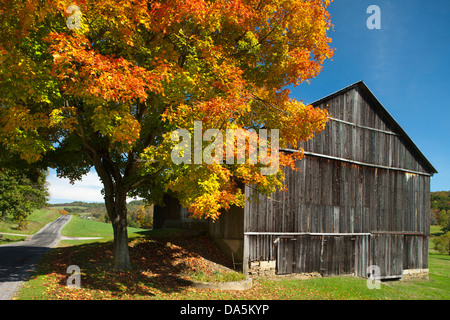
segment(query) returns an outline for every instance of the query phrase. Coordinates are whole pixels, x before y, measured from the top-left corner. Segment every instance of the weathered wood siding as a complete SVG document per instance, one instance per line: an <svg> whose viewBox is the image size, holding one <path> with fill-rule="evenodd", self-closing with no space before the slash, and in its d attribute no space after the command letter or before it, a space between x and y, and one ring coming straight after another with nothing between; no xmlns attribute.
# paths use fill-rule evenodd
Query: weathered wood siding
<svg viewBox="0 0 450 320"><path fill-rule="evenodd" d="M278 273L305 272L318 271L324 275L353 274L365 277L368 265L379 265L383 277L400 276L404 268L428 269L428 244L430 208L430 170L401 132L383 111L376 108L365 93L356 86L353 89L320 103L321 108L327 106L330 116L334 119L329 122L324 132L304 144L305 158L297 162L298 171L285 169L285 181L288 191L275 193L269 198L260 196L258 202L247 203L245 207L244 229L249 247L246 258L250 261L277 260ZM247 196L251 195L252 189L249 185L246 189Z"/></svg>
<svg viewBox="0 0 450 320"><path fill-rule="evenodd" d="M265 232L358 233L364 233L376 231L407 231L429 234L429 177L425 176L349 164L344 162L316 157L305 156L298 164L300 171L285 170L285 183L288 188L288 192L277 192L269 198L259 197L259 202L251 202L246 204L246 232L259 231ZM247 192L253 192L250 187Z"/></svg>

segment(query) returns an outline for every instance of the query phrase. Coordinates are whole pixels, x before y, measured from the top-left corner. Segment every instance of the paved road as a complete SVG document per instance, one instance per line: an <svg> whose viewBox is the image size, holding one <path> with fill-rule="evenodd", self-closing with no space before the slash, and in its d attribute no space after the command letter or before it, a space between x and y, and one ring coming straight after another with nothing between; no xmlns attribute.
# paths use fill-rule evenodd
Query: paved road
<svg viewBox="0 0 450 320"><path fill-rule="evenodd" d="M30 238L29 240L0 246L0 300L10 300L14 295L19 286L28 278L30 273L37 265L42 255L48 250L57 245L61 238L61 231L65 224L71 219L71 215L61 216L54 221L48 224Z"/></svg>

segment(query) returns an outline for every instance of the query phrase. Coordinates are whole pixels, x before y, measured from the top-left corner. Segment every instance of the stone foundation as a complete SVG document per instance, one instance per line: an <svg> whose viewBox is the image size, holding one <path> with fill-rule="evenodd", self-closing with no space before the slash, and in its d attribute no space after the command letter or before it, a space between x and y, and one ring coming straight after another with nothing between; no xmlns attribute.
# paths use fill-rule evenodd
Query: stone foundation
<svg viewBox="0 0 450 320"><path fill-rule="evenodd" d="M264 276L262 277L272 276L276 275L276 262L277 261L274 260L270 261L256 261L250 262L250 264L248 270L248 275L251 277Z"/></svg>
<svg viewBox="0 0 450 320"><path fill-rule="evenodd" d="M322 277L318 272L306 273L296 273L290 274L280 275L276 273L276 263L275 259L270 261L256 261L250 262L248 270L248 276L251 278L255 278L262 277L272 279L292 278L293 279L308 279Z"/></svg>
<svg viewBox="0 0 450 320"><path fill-rule="evenodd" d="M253 280L250 278L240 281L226 282L216 283L212 283L192 281L185 281L189 286L200 289L220 290L231 291L238 291L247 290L252 288Z"/></svg>
<svg viewBox="0 0 450 320"><path fill-rule="evenodd" d="M402 280L408 280L425 279L429 279L429 269L405 269L404 271L403 269Z"/></svg>
<svg viewBox="0 0 450 320"><path fill-rule="evenodd" d="M287 278L304 279L318 278L322 277L318 272L304 273L277 274L277 264L275 260L269 261L254 261L250 262L248 270L248 276L251 278L256 278L261 277L275 279Z"/></svg>
<svg viewBox="0 0 450 320"><path fill-rule="evenodd" d="M288 277L291 278L306 279L322 277L318 272L297 274L279 275L276 272L276 263L275 259L270 261L253 261L249 263L248 274L249 277L254 278L260 277L271 278L275 277L278 278ZM410 280L429 279L429 269L404 269L401 280Z"/></svg>

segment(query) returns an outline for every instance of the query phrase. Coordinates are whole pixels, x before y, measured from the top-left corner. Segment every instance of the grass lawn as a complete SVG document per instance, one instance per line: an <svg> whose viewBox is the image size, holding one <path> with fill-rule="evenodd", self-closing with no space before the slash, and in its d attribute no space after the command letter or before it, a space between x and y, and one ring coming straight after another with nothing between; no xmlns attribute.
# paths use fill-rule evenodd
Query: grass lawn
<svg viewBox="0 0 450 320"><path fill-rule="evenodd" d="M147 232L136 230L130 233L130 254L133 270L121 273L112 269L112 238L106 238L100 241L74 245L56 248L47 253L32 278L22 289L18 299L78 299L137 300L204 299L321 300L450 300L450 260L448 256L430 250L429 262L430 278L426 280L410 280L382 282L381 289L368 289L366 279L351 277L333 277L302 280L291 278L285 278L274 280L255 280L252 288L245 291L218 291L206 289L198 289L187 286L183 280L221 281L242 279L242 274L231 270L225 271L216 268L213 262L230 267L230 261L213 246L209 238L175 230L159 230ZM67 230L63 230L63 234L75 236L94 236L107 235L111 226L90 225L94 221L73 219ZM68 265L78 265L81 270L81 289L69 289L66 285L68 276L66 272ZM86 233L79 233L84 229Z"/></svg>

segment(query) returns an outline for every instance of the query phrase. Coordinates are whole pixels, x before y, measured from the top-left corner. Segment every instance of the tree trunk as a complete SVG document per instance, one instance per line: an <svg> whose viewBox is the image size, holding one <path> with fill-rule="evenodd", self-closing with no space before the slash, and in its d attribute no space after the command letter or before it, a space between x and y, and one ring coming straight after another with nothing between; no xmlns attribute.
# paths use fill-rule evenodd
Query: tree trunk
<svg viewBox="0 0 450 320"><path fill-rule="evenodd" d="M125 213L119 214L113 222L114 238L114 245L113 249L114 259L114 267L119 270L127 270L131 269L131 265L130 261L129 252L128 242L127 227L126 210Z"/></svg>
<svg viewBox="0 0 450 320"><path fill-rule="evenodd" d="M114 268L120 270L127 270L131 269L129 253L127 227L127 206L126 201L128 188L123 184L123 178L120 171L116 165L112 162L108 156L103 154L99 151L92 148L86 143L85 145L88 150L88 154L92 160L98 175L102 181L104 188L104 198L108 216L113 226L114 238L113 250L114 260Z"/></svg>
<svg viewBox="0 0 450 320"><path fill-rule="evenodd" d="M107 186L111 186L104 183L105 191L105 203L108 215L113 226L114 238L113 248L114 264L115 269L122 270L127 270L131 269L129 253L127 227L127 215L126 192L122 187L116 185L108 189Z"/></svg>

